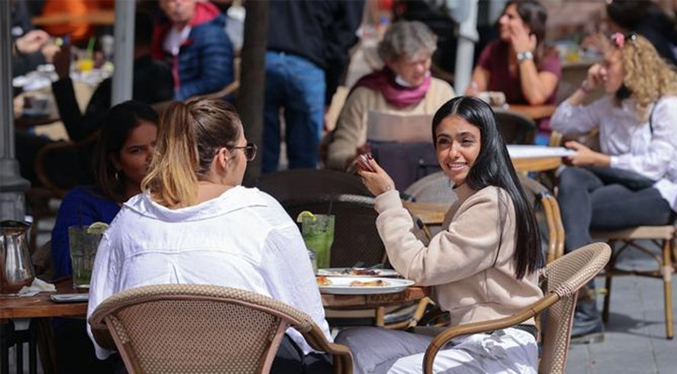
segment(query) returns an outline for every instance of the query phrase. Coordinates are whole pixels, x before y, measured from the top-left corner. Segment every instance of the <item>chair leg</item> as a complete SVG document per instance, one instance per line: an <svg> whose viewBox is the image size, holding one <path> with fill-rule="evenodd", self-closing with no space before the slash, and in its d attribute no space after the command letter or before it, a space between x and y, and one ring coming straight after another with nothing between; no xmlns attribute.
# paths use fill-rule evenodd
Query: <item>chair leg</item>
<svg viewBox="0 0 677 374"><path fill-rule="evenodd" d="M672 339L674 336L673 315L672 298L672 289L671 278L674 271L671 260L672 254L672 240L663 240L663 277L664 283L665 305L666 333L668 339Z"/></svg>
<svg viewBox="0 0 677 374"><path fill-rule="evenodd" d="M602 315L602 319L604 323L608 323L609 313L610 300L612 285L612 277L609 273L610 269L607 269L605 276L605 286L606 292L604 296L603 308Z"/></svg>

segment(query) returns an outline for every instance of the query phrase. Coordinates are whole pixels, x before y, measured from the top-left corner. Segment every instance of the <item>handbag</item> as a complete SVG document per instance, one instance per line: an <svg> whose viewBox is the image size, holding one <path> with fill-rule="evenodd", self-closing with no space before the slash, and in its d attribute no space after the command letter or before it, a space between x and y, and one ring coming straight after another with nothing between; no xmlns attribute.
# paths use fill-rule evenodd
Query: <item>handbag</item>
<svg viewBox="0 0 677 374"><path fill-rule="evenodd" d="M585 168L597 176L605 185L616 184L622 185L631 190L636 191L651 187L657 182L649 178L636 172L612 167L606 167L590 166Z"/></svg>

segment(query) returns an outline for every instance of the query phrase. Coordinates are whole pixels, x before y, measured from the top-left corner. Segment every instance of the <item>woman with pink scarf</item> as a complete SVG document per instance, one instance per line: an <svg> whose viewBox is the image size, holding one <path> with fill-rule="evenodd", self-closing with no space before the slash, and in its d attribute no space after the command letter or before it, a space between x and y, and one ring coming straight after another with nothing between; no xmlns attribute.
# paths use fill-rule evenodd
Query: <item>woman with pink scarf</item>
<svg viewBox="0 0 677 374"><path fill-rule="evenodd" d="M385 63L385 67L381 70L362 77L355 85L348 97L340 115L328 149L326 167L331 169L346 170L351 168L357 155L367 152L369 148L366 142L367 130L367 116L369 111L405 114L434 114L440 106L456 95L447 82L432 77L430 71L432 55L436 48L436 37L423 23L415 21L411 22L402 21L391 25L378 47L378 54Z"/></svg>

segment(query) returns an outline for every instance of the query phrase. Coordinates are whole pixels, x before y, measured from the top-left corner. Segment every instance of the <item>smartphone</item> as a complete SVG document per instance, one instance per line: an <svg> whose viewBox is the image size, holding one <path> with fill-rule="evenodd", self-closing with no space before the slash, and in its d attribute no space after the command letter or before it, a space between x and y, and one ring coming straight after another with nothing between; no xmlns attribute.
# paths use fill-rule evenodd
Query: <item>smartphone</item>
<svg viewBox="0 0 677 374"><path fill-rule="evenodd" d="M50 301L57 303L72 303L87 302L90 294L84 293L74 293L72 294L56 294L50 295Z"/></svg>
<svg viewBox="0 0 677 374"><path fill-rule="evenodd" d="M358 167L362 170L371 172L375 172L375 170L370 166L369 162L369 158L366 154L361 154L357 156L356 162Z"/></svg>

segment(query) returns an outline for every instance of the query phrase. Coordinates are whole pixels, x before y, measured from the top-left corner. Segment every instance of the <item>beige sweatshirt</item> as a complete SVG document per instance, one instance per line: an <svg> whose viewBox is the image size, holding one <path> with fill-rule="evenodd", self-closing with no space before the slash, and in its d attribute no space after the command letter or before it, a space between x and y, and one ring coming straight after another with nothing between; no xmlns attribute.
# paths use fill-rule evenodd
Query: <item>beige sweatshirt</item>
<svg viewBox="0 0 677 374"><path fill-rule="evenodd" d="M450 312L452 325L497 319L508 316L531 304L543 296L536 273L530 274L518 281L515 277L514 257L515 249L515 212L511 199L505 190L491 186L475 192L464 184L455 189L459 198L448 211L443 226L445 230L434 236L427 246L413 235L414 227L409 213L402 205L398 191L390 191L377 196L375 207L379 214L376 222L379 233L385 245L390 261L394 268L406 278L416 281L420 285L433 287L433 297L443 309ZM534 324L533 319L524 323Z"/></svg>
<svg viewBox="0 0 677 374"><path fill-rule="evenodd" d="M333 138L328 149L327 168L345 170L347 160L355 156L357 148L366 142L367 132L367 116L369 111L373 110L388 113L413 114L434 114L442 105L455 96L454 91L448 83L436 78L432 78L430 86L425 96L418 104L403 108L397 108L388 104L380 92L364 87L357 87L347 98L338 120L336 129L333 134Z"/></svg>

